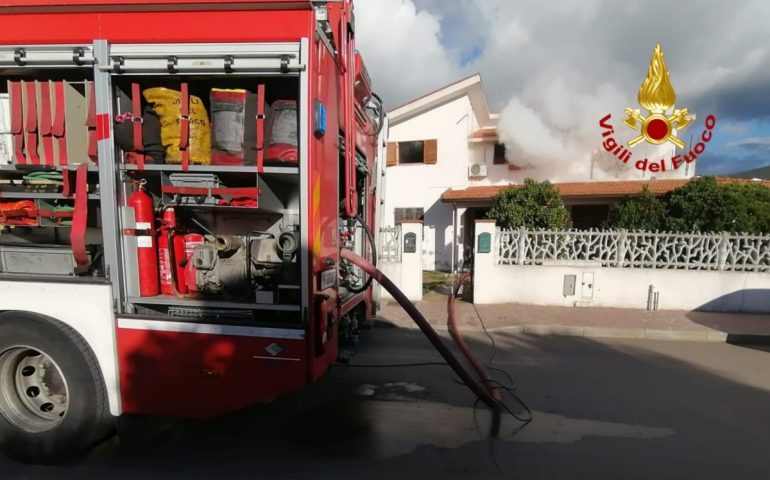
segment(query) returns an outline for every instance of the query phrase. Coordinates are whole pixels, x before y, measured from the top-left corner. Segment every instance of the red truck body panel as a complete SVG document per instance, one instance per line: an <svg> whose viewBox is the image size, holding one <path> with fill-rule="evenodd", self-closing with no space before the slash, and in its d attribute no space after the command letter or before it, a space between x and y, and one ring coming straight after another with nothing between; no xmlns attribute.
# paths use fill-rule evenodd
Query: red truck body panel
<svg viewBox="0 0 770 480"><path fill-rule="evenodd" d="M339 33L348 30L344 20L352 17L352 2L328 3L328 13L337 48L348 47L347 55L336 55L317 37L315 12L310 1L284 0L234 0L218 2L207 0L68 0L62 1L34 0L0 1L0 45L90 44L99 39L115 44L298 42L309 39L308 82L309 118L308 159L308 234L310 255L307 282L309 295L304 340L121 328L118 323L117 340L120 387L123 412L209 418L287 393L317 380L337 358L340 316L364 305L367 317L372 311L372 290L339 304L336 289L319 290L319 272L339 263L339 193L348 181L339 168L340 145L338 133L346 132L361 155L366 156L370 173L376 171L377 138L370 133L375 129L369 118L355 120L354 80L356 67L363 69L363 61L355 56L355 41L341 41ZM315 137L312 132L314 102L322 102L327 112L326 136ZM368 201L366 211L372 229L376 202ZM277 344L281 353L272 359L264 353ZM108 138L110 128L106 127L101 138ZM368 185L366 195L373 193Z"/></svg>

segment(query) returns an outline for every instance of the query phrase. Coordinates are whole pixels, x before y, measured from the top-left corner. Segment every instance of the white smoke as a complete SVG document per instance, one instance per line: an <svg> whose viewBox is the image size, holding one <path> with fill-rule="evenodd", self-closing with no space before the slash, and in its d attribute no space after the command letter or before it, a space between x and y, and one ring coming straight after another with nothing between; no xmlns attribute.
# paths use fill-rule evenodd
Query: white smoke
<svg viewBox="0 0 770 480"><path fill-rule="evenodd" d="M441 0L357 0L359 46L364 52L378 88L385 92L390 107L480 71L493 109L501 113L500 132L514 164L533 166L521 175L560 180L579 178L614 178L623 175L641 179L641 173L627 166L620 167L600 152L602 137L598 121L610 112L620 142L624 143L635 134L622 124L624 107L638 108L636 93L644 78L655 43L662 44L680 107L689 107L700 118L679 136L685 141L702 130L703 120L709 112L720 116L720 125L770 117L770 69L764 68L770 58L770 30L765 27L770 14L770 1L747 0L738 4L711 0L695 3L663 0L632 0L624 3L607 0L516 0L468 0L460 2ZM633 149L634 159L671 156L671 146L654 148L644 143ZM477 47L482 53L469 62L459 52ZM462 46L462 41L477 41L479 45Z"/></svg>
<svg viewBox="0 0 770 480"><path fill-rule="evenodd" d="M357 46L364 53L365 61L372 77L375 88L385 101L388 109L394 108L400 103L456 81L462 73L440 40L440 17L425 10L418 10L412 0L356 0Z"/></svg>

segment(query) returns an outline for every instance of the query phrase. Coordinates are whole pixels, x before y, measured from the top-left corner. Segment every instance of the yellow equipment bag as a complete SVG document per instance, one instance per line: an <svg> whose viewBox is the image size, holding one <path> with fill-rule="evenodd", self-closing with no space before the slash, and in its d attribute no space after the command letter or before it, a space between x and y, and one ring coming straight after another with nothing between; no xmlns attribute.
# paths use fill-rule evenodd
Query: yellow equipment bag
<svg viewBox="0 0 770 480"><path fill-rule="evenodd" d="M182 154L180 150L180 140L181 92L163 87L156 87L143 90L143 95L146 101L151 104L155 114L159 117L161 126L161 141L166 151L166 163L180 164L182 160ZM190 163L207 165L211 163L211 128L207 111L200 97L189 95L189 141Z"/></svg>

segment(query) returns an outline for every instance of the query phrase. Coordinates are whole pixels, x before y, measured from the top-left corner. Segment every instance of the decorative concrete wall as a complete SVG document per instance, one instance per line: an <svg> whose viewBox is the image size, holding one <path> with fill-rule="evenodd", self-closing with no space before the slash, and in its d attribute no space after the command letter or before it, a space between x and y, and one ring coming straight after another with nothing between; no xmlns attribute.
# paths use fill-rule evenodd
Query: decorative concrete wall
<svg viewBox="0 0 770 480"><path fill-rule="evenodd" d="M422 301L422 270L422 237L423 227L422 222L415 221L413 222L403 222L396 228L381 229L381 242L379 258L380 262L379 268L406 296L411 301ZM391 295L379 285L381 299L392 299Z"/></svg>
<svg viewBox="0 0 770 480"><path fill-rule="evenodd" d="M498 233L492 221L478 221L476 225L476 242L485 233L494 240L489 253L480 253L478 247L474 261L474 303L520 303L542 305L615 307L622 308L654 308L657 300L657 309L747 312L759 313L770 312L770 275L767 264L768 248L764 237L729 238L724 235L700 236L698 257L691 257L691 264L682 263L682 259L694 252L694 245L685 240L669 241L657 234L658 252L649 256L630 255L628 248L649 251L649 245L642 241L638 247L622 247L620 256L612 233L592 236L598 241L582 239L585 248L575 248L574 232L561 232L562 236L572 235L572 239L554 240L553 232L542 232L538 243L538 235L517 236L514 241L509 231ZM635 262L624 262L629 258L634 258Z"/></svg>

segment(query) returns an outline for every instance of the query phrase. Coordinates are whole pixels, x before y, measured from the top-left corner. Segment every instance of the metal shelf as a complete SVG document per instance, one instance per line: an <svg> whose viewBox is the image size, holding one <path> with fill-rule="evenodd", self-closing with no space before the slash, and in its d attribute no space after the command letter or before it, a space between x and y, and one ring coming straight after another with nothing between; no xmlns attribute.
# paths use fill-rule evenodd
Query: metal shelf
<svg viewBox="0 0 770 480"><path fill-rule="evenodd" d="M187 172L235 173L258 173L256 166L232 166L210 165L189 165ZM299 175L299 167L264 166L262 174L269 174ZM157 164L146 164L143 171L183 172L181 165ZM139 171L138 165L129 164L121 164L120 169L126 171Z"/></svg>
<svg viewBox="0 0 770 480"><path fill-rule="evenodd" d="M161 295L156 297L129 297L129 301L134 304L141 305L180 306L197 307L204 307L230 309L251 310L285 311L292 312L299 312L302 308L297 305L286 305L260 304L232 301L221 301L205 299L192 299Z"/></svg>
<svg viewBox="0 0 770 480"><path fill-rule="evenodd" d="M55 166L49 165L29 165L5 164L0 166L0 171L4 171L24 173L39 171L55 171L59 172L67 170L74 171L77 169L78 165ZM89 165L88 171L94 173L99 171L97 165Z"/></svg>
<svg viewBox="0 0 770 480"><path fill-rule="evenodd" d="M33 199L56 200L74 200L74 193L72 197L66 197L60 193L34 192L4 192L0 191L0 199ZM92 193L87 195L89 200L96 200L100 199L100 195L97 193Z"/></svg>

